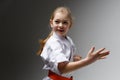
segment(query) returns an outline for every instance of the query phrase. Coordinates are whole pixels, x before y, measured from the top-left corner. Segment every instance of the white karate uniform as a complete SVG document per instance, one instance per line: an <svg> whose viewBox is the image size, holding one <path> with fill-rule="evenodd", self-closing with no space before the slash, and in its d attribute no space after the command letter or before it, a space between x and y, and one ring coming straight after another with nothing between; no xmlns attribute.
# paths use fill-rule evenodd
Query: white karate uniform
<svg viewBox="0 0 120 80"><path fill-rule="evenodd" d="M58 63L63 62L65 61L70 62L73 57L73 55L75 51L75 47L73 42L71 38L67 36L65 37L67 38L59 36L58 34L54 32L52 36L50 37L46 43L42 52L40 56L41 56L45 64L43 68L43 69L47 70L51 70L51 71L55 72L55 73L65 77L71 77L71 75L69 73L65 74L61 74L58 69ZM42 80L52 80L48 77L46 77Z"/></svg>

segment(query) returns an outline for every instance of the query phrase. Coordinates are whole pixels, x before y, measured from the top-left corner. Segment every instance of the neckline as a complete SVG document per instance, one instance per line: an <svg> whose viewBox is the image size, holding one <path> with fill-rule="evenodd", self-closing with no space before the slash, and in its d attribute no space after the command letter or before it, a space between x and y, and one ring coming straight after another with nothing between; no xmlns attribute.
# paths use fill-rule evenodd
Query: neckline
<svg viewBox="0 0 120 80"><path fill-rule="evenodd" d="M60 36L55 32L53 32L53 37L58 38L56 39L67 40L68 39L67 36L63 37L64 36Z"/></svg>

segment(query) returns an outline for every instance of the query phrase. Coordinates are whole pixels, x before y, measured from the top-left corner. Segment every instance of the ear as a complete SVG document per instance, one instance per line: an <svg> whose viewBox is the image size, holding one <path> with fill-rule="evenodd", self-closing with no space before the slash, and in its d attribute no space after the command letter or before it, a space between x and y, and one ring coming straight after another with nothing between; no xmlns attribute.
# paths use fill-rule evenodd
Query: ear
<svg viewBox="0 0 120 80"><path fill-rule="evenodd" d="M54 20L50 19L50 23L51 29L53 26L53 21Z"/></svg>

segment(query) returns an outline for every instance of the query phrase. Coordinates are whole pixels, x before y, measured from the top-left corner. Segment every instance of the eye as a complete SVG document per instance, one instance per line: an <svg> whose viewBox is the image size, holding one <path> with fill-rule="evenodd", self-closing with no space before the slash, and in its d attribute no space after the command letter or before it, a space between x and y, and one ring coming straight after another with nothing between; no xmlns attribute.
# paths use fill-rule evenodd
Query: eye
<svg viewBox="0 0 120 80"><path fill-rule="evenodd" d="M64 21L63 24L68 24L68 22L66 21Z"/></svg>
<svg viewBox="0 0 120 80"><path fill-rule="evenodd" d="M55 23L57 24L61 21L56 20Z"/></svg>

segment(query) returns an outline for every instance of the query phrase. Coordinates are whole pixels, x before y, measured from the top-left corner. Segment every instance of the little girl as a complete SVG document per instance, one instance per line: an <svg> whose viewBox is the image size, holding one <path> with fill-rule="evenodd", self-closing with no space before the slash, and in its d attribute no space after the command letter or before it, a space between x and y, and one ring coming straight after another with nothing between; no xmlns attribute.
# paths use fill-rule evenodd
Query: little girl
<svg viewBox="0 0 120 80"><path fill-rule="evenodd" d="M72 40L67 34L72 25L72 20L71 11L66 7L60 7L56 8L51 16L50 21L50 25L52 29L51 32L46 39L42 40L41 41L41 46L39 51L38 52L38 53L42 58L45 64L43 69L47 70L49 75L42 80L73 80L73 78L69 73L75 70L79 69L96 61L97 60L104 59L109 53L109 51L104 48L98 49L100 50L95 51L95 47L92 47L89 51L86 57L83 59L82 60L80 56L74 54L75 50L75 48L74 44Z"/></svg>

